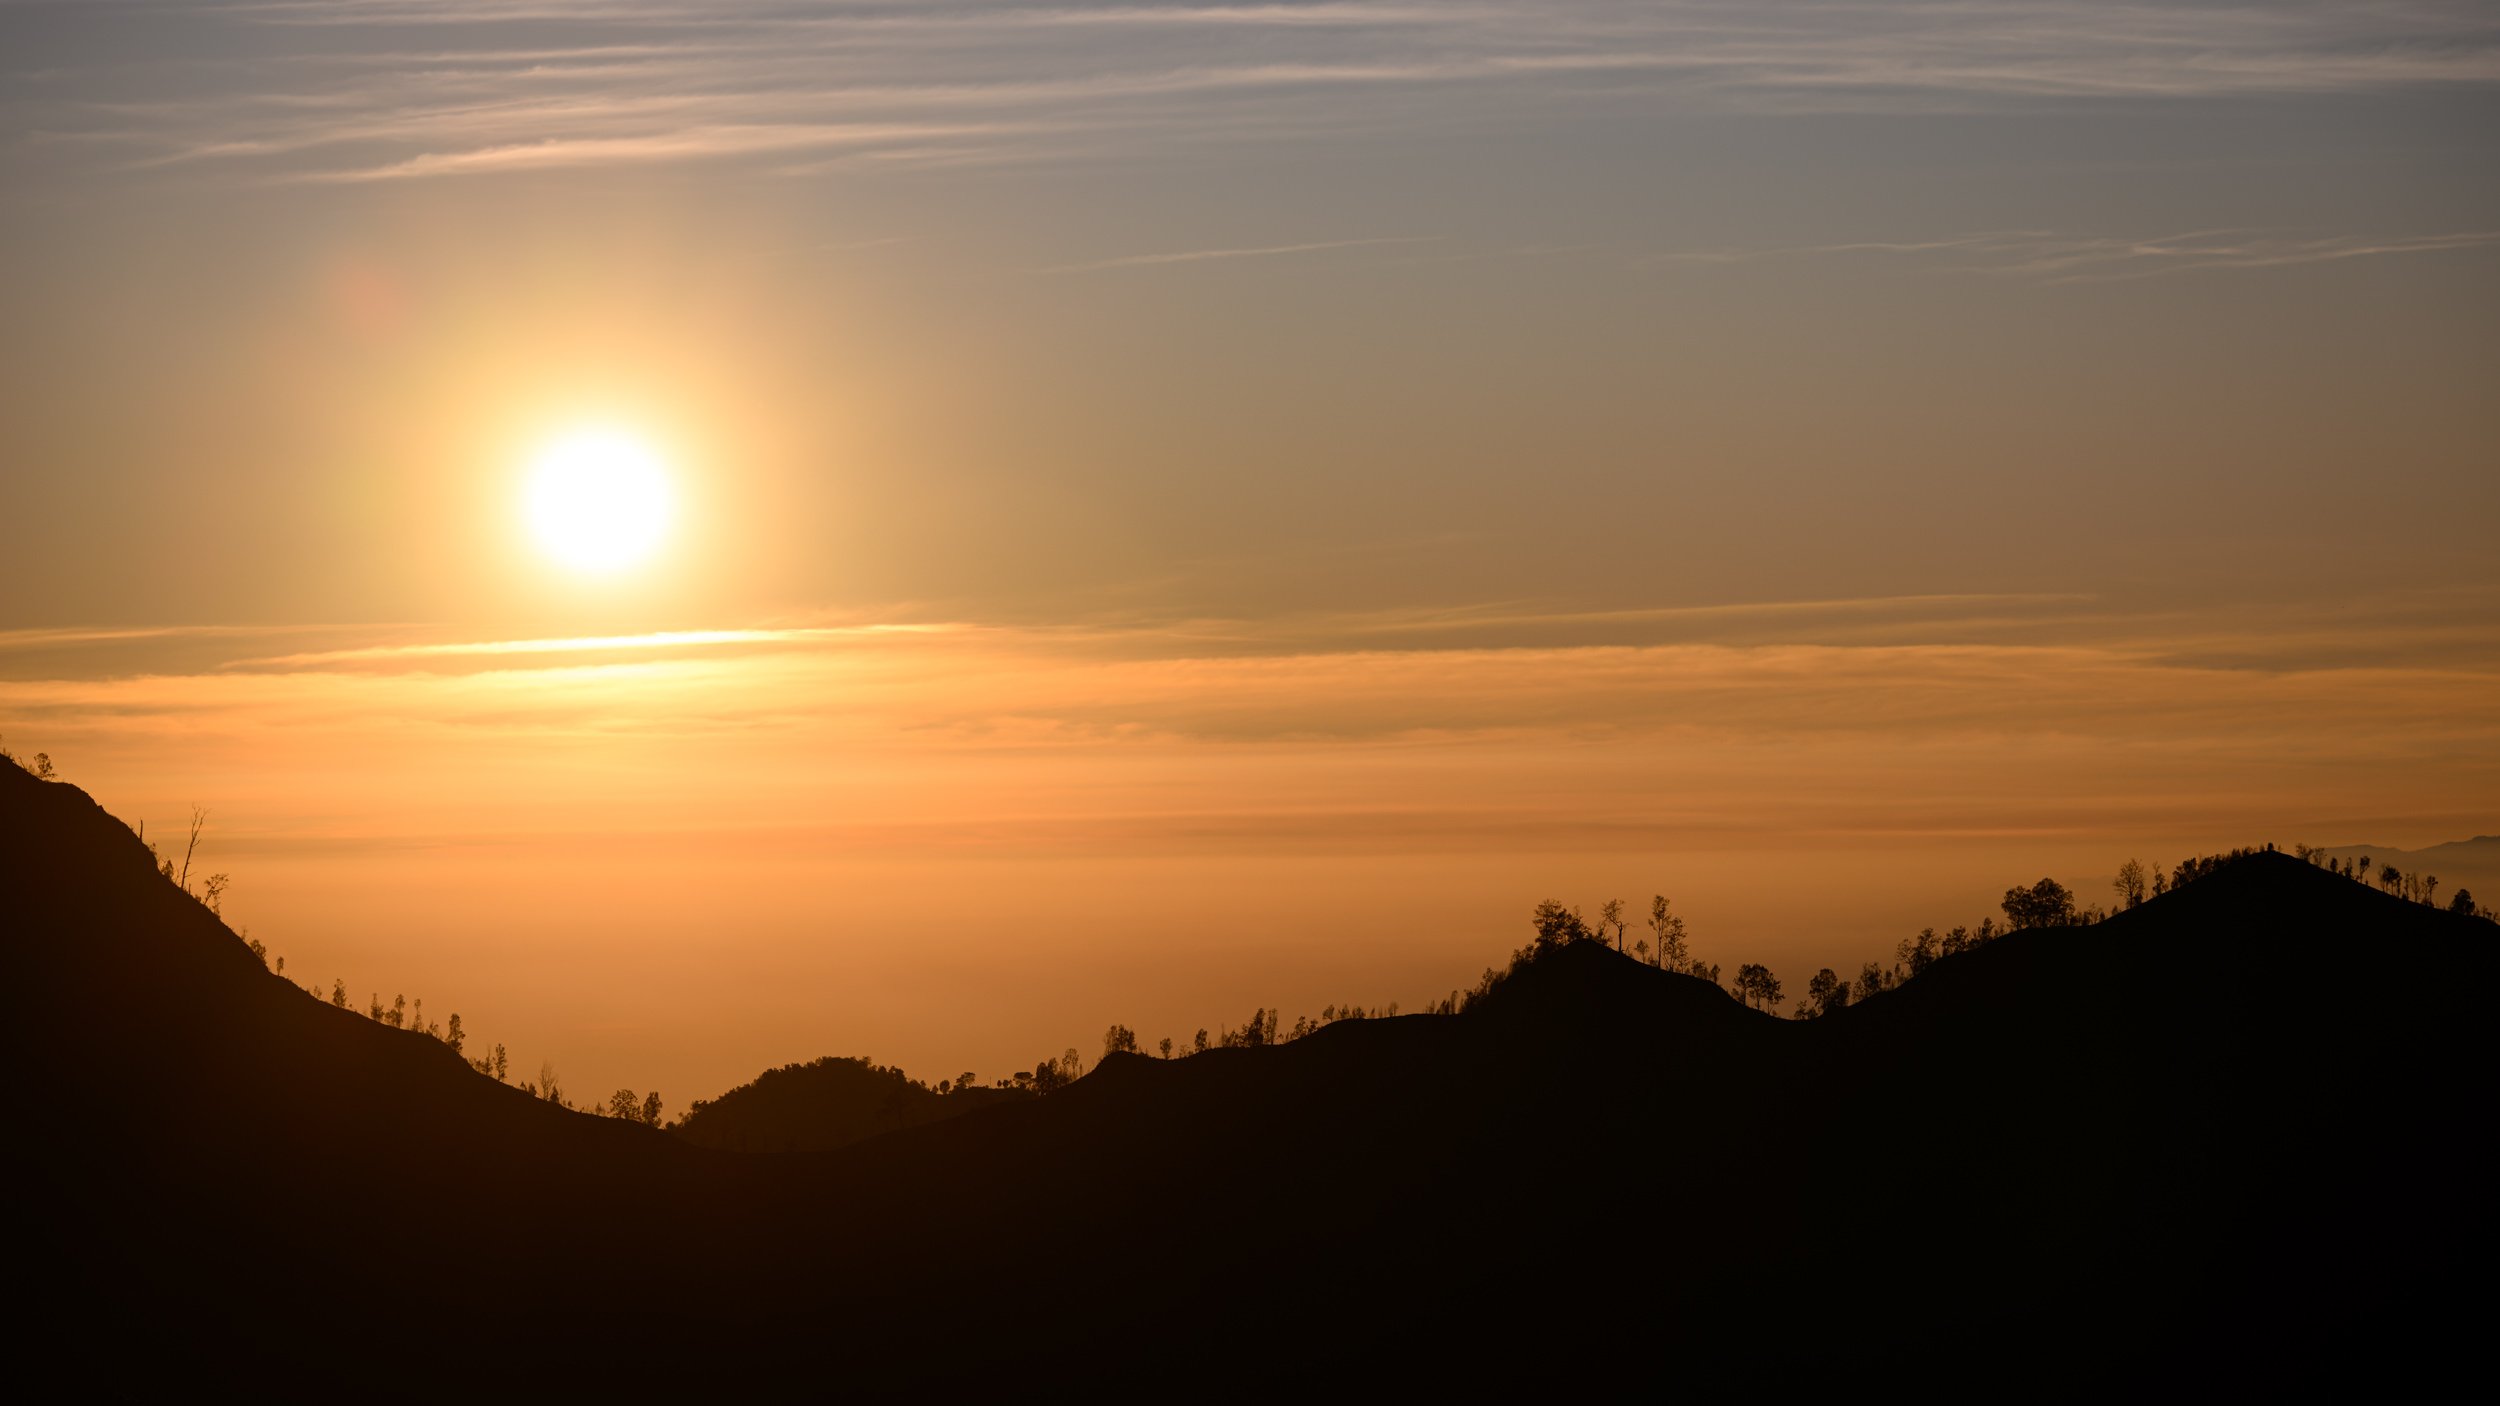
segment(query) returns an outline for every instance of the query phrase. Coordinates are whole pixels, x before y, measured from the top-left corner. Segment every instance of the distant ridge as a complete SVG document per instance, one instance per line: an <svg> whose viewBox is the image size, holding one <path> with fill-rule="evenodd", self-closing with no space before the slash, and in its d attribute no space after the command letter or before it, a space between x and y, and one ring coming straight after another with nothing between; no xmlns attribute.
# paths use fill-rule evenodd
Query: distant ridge
<svg viewBox="0 0 2500 1406"><path fill-rule="evenodd" d="M2375 867L2390 863L2407 872L2438 875L2449 893L2462 886L2474 890L2488 904L2500 896L2500 835L2478 835L2469 839L2447 842L2417 850L2407 850L2389 846L2349 845L2327 847L2320 852L2334 859L2343 860L2371 857Z"/></svg>
<svg viewBox="0 0 2500 1406"><path fill-rule="evenodd" d="M475 1073L438 1043L325 1005L266 972L210 912L158 876L132 834L77 790L0 767L0 933L5 933L7 1059L17 1072L25 1193L12 1200L21 1281L49 1288L27 1329L49 1363L134 1394L235 1384L265 1395L332 1396L344 1380L377 1394L1031 1392L1082 1384L1242 1393L1379 1375L1417 1386L1570 1390L1626 1379L1664 1386L1863 1383L1871 1362L1916 1361L1922 1384L2058 1386L2144 1380L2310 1389L2340 1380L2400 1391L2479 1364L2495 1162L2480 1125L2494 1093L2481 1025L2454 996L2491 989L2498 929L2369 889L2283 854L2256 853L2092 928L2017 931L1826 1019L1790 1023L1587 942L1529 959L1469 1013L1342 1021L1292 1043L1167 1060L1116 1054L1063 1090L821 1151L752 1156L695 1147L637 1124L566 1113Z"/></svg>

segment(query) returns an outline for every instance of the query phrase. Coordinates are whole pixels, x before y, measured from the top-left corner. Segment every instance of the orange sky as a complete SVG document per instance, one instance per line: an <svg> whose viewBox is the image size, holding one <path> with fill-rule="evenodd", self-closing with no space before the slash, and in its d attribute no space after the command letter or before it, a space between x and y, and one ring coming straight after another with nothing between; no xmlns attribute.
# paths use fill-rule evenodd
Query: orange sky
<svg viewBox="0 0 2500 1406"><path fill-rule="evenodd" d="M786 626L628 640L461 641L424 631L5 636L0 712L113 810L167 834L195 799L215 812L204 863L237 876L228 911L315 982L414 995L579 1082L708 1095L773 1062L866 1052L936 1077L970 1068L992 1077L1121 1023L1182 1039L1258 1007L1429 1000L1516 945L1535 899L1675 896L1708 959L1765 961L1792 978L1881 956L1917 926L1977 921L2005 884L2049 872L2095 898L2118 862L2268 840L2423 844L2489 829L2500 776L2500 640L2472 596L2368 602L2320 619L2115 619L2084 602L1999 599L1857 601L1604 619L1466 613L1054 630L941 624ZM1596 629L1642 643L1481 643L1471 633L1563 636Z"/></svg>

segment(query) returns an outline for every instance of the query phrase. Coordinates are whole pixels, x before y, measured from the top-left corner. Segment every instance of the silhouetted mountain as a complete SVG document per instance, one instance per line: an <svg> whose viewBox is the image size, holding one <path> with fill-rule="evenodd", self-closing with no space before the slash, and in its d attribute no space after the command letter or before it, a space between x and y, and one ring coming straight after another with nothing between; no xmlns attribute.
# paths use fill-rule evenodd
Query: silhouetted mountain
<svg viewBox="0 0 2500 1406"><path fill-rule="evenodd" d="M1466 1014L1344 1021L1285 1045L1160 1060L1118 1054L1066 1089L821 1152L742 1156L550 1106L472 1072L439 1043L320 1003L268 972L83 793L0 768L0 917L6 928L8 1054L21 1092L20 1284L43 1290L26 1342L91 1391L246 1386L260 1395L947 1391L1099 1381L1229 1397L1370 1379L1463 1388L1946 1383L2028 1394L2100 1383L2316 1388L2350 1372L2383 1389L2478 1363L2493 1161L2479 1126L2493 1094L2475 1000L2494 974L2492 925L2406 903L2279 854L2254 855L2100 925L2013 933L1829 1019L1787 1023L1745 1009L1715 987L1580 943L1533 959Z"/></svg>
<svg viewBox="0 0 2500 1406"><path fill-rule="evenodd" d="M922 1126L1033 1095L1009 1089L973 1086L938 1091L892 1067L875 1065L867 1059L830 1057L775 1069L710 1101L697 1101L671 1132L699 1146L740 1151L821 1151L841 1147L878 1134Z"/></svg>

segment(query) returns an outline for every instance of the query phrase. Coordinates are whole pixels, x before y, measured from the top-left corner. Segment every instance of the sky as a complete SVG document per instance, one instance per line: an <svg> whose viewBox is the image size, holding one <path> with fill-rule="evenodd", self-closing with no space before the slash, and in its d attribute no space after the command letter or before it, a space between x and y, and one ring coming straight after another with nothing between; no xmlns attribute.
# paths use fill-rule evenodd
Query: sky
<svg viewBox="0 0 2500 1406"><path fill-rule="evenodd" d="M226 913L322 987L417 996L578 1089L658 1086L677 1109L779 1062L848 1053L988 1080L1129 1023L1151 1042L1281 1007L1430 1000L1507 956L1536 901L1674 896L1705 959L1851 971L1922 925L1977 921L2007 884L2051 874L2097 898L2117 864L2262 841L2425 846L2500 827L2500 11L2478 3L2217 4L1887 0L1618 4L625 3L621 0L0 4L0 735L158 837L206 805L204 860L234 876ZM534 540L524 500L537 456L587 426L631 437L664 466L673 510L655 552L627 570L579 572Z"/></svg>

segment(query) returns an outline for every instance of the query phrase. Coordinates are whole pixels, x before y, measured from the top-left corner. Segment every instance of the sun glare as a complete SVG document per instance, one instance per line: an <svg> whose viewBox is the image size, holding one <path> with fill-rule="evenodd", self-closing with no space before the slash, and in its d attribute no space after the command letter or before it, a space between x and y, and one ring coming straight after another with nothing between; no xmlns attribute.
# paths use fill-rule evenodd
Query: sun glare
<svg viewBox="0 0 2500 1406"><path fill-rule="evenodd" d="M524 504L527 523L540 548L561 565L587 573L612 574L646 561L667 536L674 508L670 482L659 457L646 443L617 430L595 429L573 433L548 445L531 463Z"/></svg>

